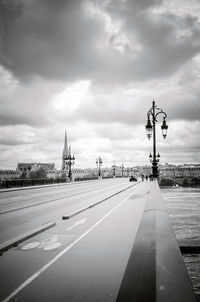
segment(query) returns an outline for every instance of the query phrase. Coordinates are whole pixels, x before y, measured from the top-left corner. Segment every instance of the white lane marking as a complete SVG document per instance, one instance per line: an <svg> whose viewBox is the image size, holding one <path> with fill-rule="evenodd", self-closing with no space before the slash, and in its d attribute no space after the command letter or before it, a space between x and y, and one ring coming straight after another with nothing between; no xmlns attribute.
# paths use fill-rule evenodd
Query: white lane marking
<svg viewBox="0 0 200 302"><path fill-rule="evenodd" d="M45 240L41 241L41 243L39 247L39 248L43 248L48 245L56 242L58 238L58 235L53 235L52 237Z"/></svg>
<svg viewBox="0 0 200 302"><path fill-rule="evenodd" d="M21 249L23 250L36 249L34 248L43 249L45 251L50 251L48 250L56 249L61 246L61 243L56 241L58 240L58 235L54 235L50 238L46 239L39 242L30 242L22 246Z"/></svg>
<svg viewBox="0 0 200 302"><path fill-rule="evenodd" d="M71 230L77 226L81 224L84 224L86 220L85 218L83 219L78 221L74 223L71 227L67 228L67 230Z"/></svg>
<svg viewBox="0 0 200 302"><path fill-rule="evenodd" d="M22 246L21 249L23 250L27 250L37 248L40 246L40 242L31 242L29 243L28 243Z"/></svg>
<svg viewBox="0 0 200 302"><path fill-rule="evenodd" d="M54 249L56 249L61 246L61 243L59 242L53 242L55 243L48 244L43 247L43 250L48 251Z"/></svg>
<svg viewBox="0 0 200 302"><path fill-rule="evenodd" d="M85 237L94 229L104 220L109 216L127 201L133 193L133 192L127 196L125 199L116 206L100 219L91 227L75 240L68 246L50 261L39 270L30 277L17 288L7 297L3 300L1 301L3 302L7 302L15 296L28 285L38 277L44 272L58 260L74 246Z"/></svg>

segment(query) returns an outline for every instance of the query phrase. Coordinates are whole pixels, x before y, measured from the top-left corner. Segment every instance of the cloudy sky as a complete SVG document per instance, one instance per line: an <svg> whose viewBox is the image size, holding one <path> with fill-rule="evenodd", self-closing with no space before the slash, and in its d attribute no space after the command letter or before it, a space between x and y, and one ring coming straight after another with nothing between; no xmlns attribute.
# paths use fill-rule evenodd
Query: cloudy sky
<svg viewBox="0 0 200 302"><path fill-rule="evenodd" d="M161 155L161 163L200 163L200 12L200 0L44 0L0 0L0 169L15 169L18 162L54 162L60 170L65 128L68 134L68 141L76 158L75 167L95 167L95 160L99 155L103 158L104 166L115 164L128 166L149 163L148 157L153 142L147 140L144 126L146 122L146 113L152 105L152 100L167 113L169 128L167 139L162 139L160 127L163 117L158 118L157 130L158 150Z"/></svg>

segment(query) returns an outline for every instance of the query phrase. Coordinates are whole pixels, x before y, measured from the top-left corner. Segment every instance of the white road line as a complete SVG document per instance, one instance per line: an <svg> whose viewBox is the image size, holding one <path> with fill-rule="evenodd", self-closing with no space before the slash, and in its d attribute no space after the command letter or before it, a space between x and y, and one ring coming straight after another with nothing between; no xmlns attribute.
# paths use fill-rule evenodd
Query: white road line
<svg viewBox="0 0 200 302"><path fill-rule="evenodd" d="M15 296L28 285L44 272L58 260L65 254L74 246L81 240L85 237L94 229L104 220L110 215L127 201L133 193L133 192L127 196L125 199L116 206L100 219L91 227L79 237L56 256L39 270L30 277L17 288L8 296L3 300L2 301L2 302L6 302L13 298Z"/></svg>
<svg viewBox="0 0 200 302"><path fill-rule="evenodd" d="M67 228L67 230L71 230L77 226L81 224L84 224L86 220L85 218L83 219L78 221L74 223L71 227Z"/></svg>

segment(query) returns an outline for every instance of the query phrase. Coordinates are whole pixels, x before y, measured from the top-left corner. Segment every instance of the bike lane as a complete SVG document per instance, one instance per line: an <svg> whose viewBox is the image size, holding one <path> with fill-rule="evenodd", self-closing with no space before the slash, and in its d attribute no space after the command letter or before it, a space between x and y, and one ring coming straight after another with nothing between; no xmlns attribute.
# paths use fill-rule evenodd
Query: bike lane
<svg viewBox="0 0 200 302"><path fill-rule="evenodd" d="M111 301L115 301L132 247L147 197L150 191L150 184L146 182L138 185L114 197L105 203L99 205L86 211L67 221L61 221L56 227L29 240L8 252L0 258L0 267L3 280L1 287L1 301Z"/></svg>

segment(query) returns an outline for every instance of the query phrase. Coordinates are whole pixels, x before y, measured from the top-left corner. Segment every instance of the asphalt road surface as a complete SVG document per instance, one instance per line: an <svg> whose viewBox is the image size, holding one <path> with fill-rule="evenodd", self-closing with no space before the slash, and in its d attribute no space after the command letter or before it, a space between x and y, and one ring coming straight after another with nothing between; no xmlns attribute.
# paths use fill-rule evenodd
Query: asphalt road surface
<svg viewBox="0 0 200 302"><path fill-rule="evenodd" d="M25 232L30 231L34 228L48 221L59 221L61 216L74 212L82 208L112 195L132 185L127 178L121 179L112 179L79 183L66 184L61 186L45 186L37 188L13 191L11 190L0 192L0 243L1 243Z"/></svg>
<svg viewBox="0 0 200 302"><path fill-rule="evenodd" d="M21 199L23 209L13 210L9 207L9 212L0 215L1 234L1 242L36 226L49 220L56 220L56 226L22 243L18 246L7 251L0 258L1 286L0 297L1 301L93 301L116 301L117 296L134 242L146 201L152 186L151 182L131 183L126 179L113 179L107 180L62 186L20 191L0 193L0 197L3 202L8 198L14 209ZM67 220L62 220L62 216L77 210L81 207L108 198L109 199ZM39 199L42 203L34 206L26 207L26 201L35 200L37 204Z"/></svg>

